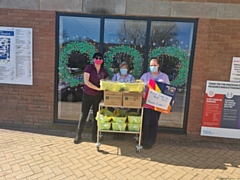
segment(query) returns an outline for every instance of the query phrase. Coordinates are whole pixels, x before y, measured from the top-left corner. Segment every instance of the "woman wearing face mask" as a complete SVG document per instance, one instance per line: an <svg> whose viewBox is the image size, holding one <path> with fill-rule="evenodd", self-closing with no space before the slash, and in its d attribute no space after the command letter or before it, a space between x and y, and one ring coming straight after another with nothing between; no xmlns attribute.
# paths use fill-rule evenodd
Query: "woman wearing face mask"
<svg viewBox="0 0 240 180"><path fill-rule="evenodd" d="M143 148L150 149L155 143L157 138L158 130L158 121L160 117L161 113L150 109L145 108L144 110L143 117L143 123L142 132L143 130L142 137L142 144ZM164 73L160 71L160 63L157 57L152 57L150 63L150 72L148 72L143 74L140 79L145 82L145 86L146 88L148 84L150 79L161 82L166 84L170 84L170 82L167 74Z"/></svg>
<svg viewBox="0 0 240 180"><path fill-rule="evenodd" d="M112 77L112 81L125 82L135 82L135 78L130 74L128 74L128 66L127 61L126 63L125 61L121 63L119 67L119 71L120 69L119 73L114 74L113 79Z"/></svg>
<svg viewBox="0 0 240 180"><path fill-rule="evenodd" d="M102 99L103 93L100 89L100 80L103 79L107 79L109 75L105 68L104 68L102 64L103 62L103 55L100 53L94 53L93 58L94 64L87 65L85 69L84 70L84 84L82 100L82 106L81 115L79 120L77 132L76 136L73 143L77 144L81 142L81 137L85 123L89 113L91 107L92 107L93 113L93 117L96 117L96 112L97 114L99 104ZM97 135L97 123L94 119L93 123L92 136L92 141L96 143Z"/></svg>
<svg viewBox="0 0 240 180"><path fill-rule="evenodd" d="M131 82L135 82L135 78L130 74L128 74L128 67L129 69L127 62L124 61L120 64L119 69L119 73L114 74L114 75L112 79L112 81L124 82L128 83ZM119 140L123 140L124 138L124 134L122 134L114 133L113 138L114 139ZM131 109L127 109L123 108L124 110L128 111ZM113 107L112 111L114 109Z"/></svg>

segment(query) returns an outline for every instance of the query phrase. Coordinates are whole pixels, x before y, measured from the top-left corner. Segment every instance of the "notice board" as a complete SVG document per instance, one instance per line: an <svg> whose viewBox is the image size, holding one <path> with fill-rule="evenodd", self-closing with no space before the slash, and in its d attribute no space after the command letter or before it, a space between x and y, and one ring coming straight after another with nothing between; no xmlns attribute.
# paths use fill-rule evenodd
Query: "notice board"
<svg viewBox="0 0 240 180"><path fill-rule="evenodd" d="M10 84L33 85L32 57L32 28L7 27L0 27L0 83Z"/></svg>
<svg viewBox="0 0 240 180"><path fill-rule="evenodd" d="M206 136L220 137L231 138L235 138L240 139L240 83L231 82L215 81L207 81L205 94L204 101L204 107L202 119L201 135Z"/></svg>
<svg viewBox="0 0 240 180"><path fill-rule="evenodd" d="M240 82L240 57L233 57L232 62L231 72L230 77L230 81L233 82Z"/></svg>

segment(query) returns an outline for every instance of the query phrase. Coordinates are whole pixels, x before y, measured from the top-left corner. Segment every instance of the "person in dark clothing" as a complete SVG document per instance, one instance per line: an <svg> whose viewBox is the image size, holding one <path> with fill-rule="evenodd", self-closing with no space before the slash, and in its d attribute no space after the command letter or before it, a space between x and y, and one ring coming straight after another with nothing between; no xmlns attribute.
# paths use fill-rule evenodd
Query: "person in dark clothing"
<svg viewBox="0 0 240 180"><path fill-rule="evenodd" d="M103 91L100 88L100 80L103 79L107 79L109 76L107 71L103 66L103 55L100 53L94 53L93 58L94 64L87 65L85 69L84 70L84 84L82 101L82 105L81 114L78 125L76 137L75 136L74 142L75 144L79 144L81 142L81 138L85 123L89 113L91 107L92 107L93 113L93 117L95 118L97 113L99 104L102 99L103 95ZM97 123L94 119L93 121L92 136L92 142L96 142L97 138Z"/></svg>

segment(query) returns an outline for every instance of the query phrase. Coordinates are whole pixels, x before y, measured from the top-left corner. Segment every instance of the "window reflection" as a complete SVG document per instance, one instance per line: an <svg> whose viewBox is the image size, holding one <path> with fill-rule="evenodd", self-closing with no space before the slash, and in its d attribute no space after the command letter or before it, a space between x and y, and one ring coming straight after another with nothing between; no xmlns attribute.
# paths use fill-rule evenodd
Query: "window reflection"
<svg viewBox="0 0 240 180"><path fill-rule="evenodd" d="M159 122L159 126L170 127L176 127L180 128L183 126L183 122L185 105L186 90L189 67L191 47L193 30L193 23L171 22L153 21L151 24L150 38L149 45L149 55L160 58L161 66L161 71L167 74L169 77L171 84L178 87L178 91L175 98L175 103L172 108L172 112L168 115L162 114Z"/></svg>
<svg viewBox="0 0 240 180"><path fill-rule="evenodd" d="M146 21L138 20L107 19L105 20L104 35L104 42L103 47L106 54L110 53L114 57L109 65L111 70L110 75L110 79L113 74L118 72L119 65L125 60L129 65L129 73L133 74L137 80L138 79L143 69L142 70L143 57L145 46L147 23Z"/></svg>
<svg viewBox="0 0 240 180"><path fill-rule="evenodd" d="M104 56L104 65L108 71L111 79L113 74L117 72L121 62L127 61L129 65L129 73L133 74L136 79L140 78L141 74L148 69L150 57L158 57L161 62L161 70L168 75L172 85L177 86L178 90L172 110L169 116L162 114L159 122L159 126L166 127L182 128L183 126L186 92L188 83L187 81L188 77L194 23L190 22L182 22L158 21L150 19L146 20L141 20L104 18L104 26L101 30L101 19L93 17L87 17L61 16L59 24L59 67L58 75L59 79L58 86L58 119L69 120L78 120L80 115L82 91L83 87L83 70L92 60L93 53L99 50L103 50ZM147 35L147 27L150 27L150 31ZM104 37L100 38L101 31ZM104 42L99 42L101 38Z"/></svg>
<svg viewBox="0 0 240 180"><path fill-rule="evenodd" d="M59 26L60 26L59 39L60 44L63 43L67 43L73 41L83 41L95 42L99 43L100 36L99 38L100 32L100 20L99 18L79 17L73 17L61 16Z"/></svg>
<svg viewBox="0 0 240 180"><path fill-rule="evenodd" d="M151 50L156 47L163 47L172 45L173 40L177 33L177 24L174 22L158 22L156 21L151 23L151 33L149 42L150 50Z"/></svg>
<svg viewBox="0 0 240 180"><path fill-rule="evenodd" d="M81 103L83 91L83 72L85 68L91 61L92 56L99 47L100 35L100 18L78 17L69 17L61 16L59 24L59 63L58 70L59 68L58 97L58 119L71 120L78 120L80 115Z"/></svg>

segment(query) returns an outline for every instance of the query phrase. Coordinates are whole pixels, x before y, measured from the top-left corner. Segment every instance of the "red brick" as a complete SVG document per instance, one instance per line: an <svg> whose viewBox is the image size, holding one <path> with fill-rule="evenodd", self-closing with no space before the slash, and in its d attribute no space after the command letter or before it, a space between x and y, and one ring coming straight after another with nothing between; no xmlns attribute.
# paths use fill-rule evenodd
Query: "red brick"
<svg viewBox="0 0 240 180"><path fill-rule="evenodd" d="M33 82L33 86L15 85L0 84L0 94L4 97L3 100L6 107L0 106L1 117L0 118L0 122L3 122L15 124L36 125L50 124L53 120L54 106L54 85L55 59L55 12L47 11L26 10L16 9L0 9L0 26L25 27L33 28L33 75L34 73Z"/></svg>
<svg viewBox="0 0 240 180"><path fill-rule="evenodd" d="M197 34L195 54L193 70L192 79L191 91L190 104L188 117L187 134L199 134L201 125L201 121L203 108L203 100L205 89L206 84L206 80L210 80L229 81L229 77L231 66L232 56L239 56L239 49L240 37L235 34L240 31L240 22L235 20L199 19L198 30Z"/></svg>

